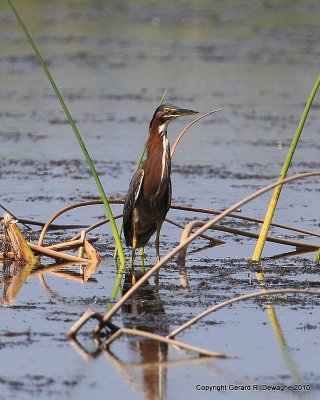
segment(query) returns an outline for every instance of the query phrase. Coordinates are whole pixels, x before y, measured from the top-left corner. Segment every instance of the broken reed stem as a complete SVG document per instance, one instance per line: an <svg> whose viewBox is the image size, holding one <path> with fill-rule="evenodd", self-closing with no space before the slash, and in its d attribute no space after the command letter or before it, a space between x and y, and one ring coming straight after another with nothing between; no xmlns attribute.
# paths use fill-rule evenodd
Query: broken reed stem
<svg viewBox="0 0 320 400"><path fill-rule="evenodd" d="M274 188L275 186L284 184L298 179L320 175L320 172L311 172L294 175L280 182L275 182L264 187L236 203L208 222L194 233L188 237L184 243L181 243L172 250L157 263L142 277L138 281L134 286L129 289L126 293L105 315L102 322L107 322L136 291L145 282L162 266L173 257L184 247L190 243L201 234L211 227L227 215L248 202L270 190Z"/></svg>
<svg viewBox="0 0 320 400"><path fill-rule="evenodd" d="M318 89L320 85L320 74L317 79L309 96L303 112L298 126L290 147L283 165L279 177L279 181L283 180L286 176L290 166L295 150L297 146L306 120L314 98ZM272 219L274 215L281 192L283 186L277 186L274 190L266 214L254 252L252 257L252 261L259 262L262 254L268 232Z"/></svg>
<svg viewBox="0 0 320 400"><path fill-rule="evenodd" d="M222 353L214 352L195 346L191 345L178 341L159 335L145 331L140 330L136 329L125 328L121 328L103 342L101 346L108 348L117 338L123 334L125 334L143 337L177 347L178 347L184 350L193 351L199 353L200 356L207 356L217 358L234 358L230 356Z"/></svg>
<svg viewBox="0 0 320 400"><path fill-rule="evenodd" d="M316 295L320 295L320 291L315 290L293 289L273 289L275 290L270 290L262 292L257 292L249 294L242 295L225 301L215 305L206 310L188 321L184 324L167 335L168 338L173 338L187 328L206 316L211 313L217 310L230 305L236 302L252 298L272 295L281 294L303 294Z"/></svg>
<svg viewBox="0 0 320 400"><path fill-rule="evenodd" d="M200 120L204 118L209 115L216 113L225 109L225 107L224 107L222 108L221 108L211 111L200 116L195 119L184 128L177 138L173 146L172 147L170 154L171 158L173 157L175 151L178 144L184 135L189 129L192 126Z"/></svg>
<svg viewBox="0 0 320 400"><path fill-rule="evenodd" d="M105 192L92 160L86 147L79 131L59 90L48 68L46 63L31 36L27 28L11 0L7 0L7 2L17 20L29 43L33 49L53 89L70 124L73 130L86 159L88 166L89 166L104 204L106 212L110 221L112 231L116 246L118 250L119 257L122 264L125 264L125 258L119 233L113 217L112 211Z"/></svg>

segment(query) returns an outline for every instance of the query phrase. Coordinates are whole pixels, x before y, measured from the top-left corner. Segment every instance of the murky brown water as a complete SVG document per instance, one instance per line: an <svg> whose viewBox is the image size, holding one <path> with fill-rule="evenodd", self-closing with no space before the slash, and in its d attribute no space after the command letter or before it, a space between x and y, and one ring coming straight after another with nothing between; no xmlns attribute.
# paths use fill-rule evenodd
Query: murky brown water
<svg viewBox="0 0 320 400"><path fill-rule="evenodd" d="M173 164L173 197L175 203L215 209L224 208L277 177L311 88L319 72L320 50L319 29L320 7L317 1L247 1L147 2L59 1L41 1L15 2L48 64L95 162L109 196L123 197L144 142L149 120L165 89L168 101L203 112L224 106L226 110L201 122L190 131L178 147ZM101 397L131 399L207 399L219 394L196 389L198 385L227 385L223 398L279 398L279 391L233 391L228 385L310 384L312 389L294 394L315 400L319 393L319 299L315 297L278 297L273 300L250 300L219 311L186 331L178 339L216 351L237 355L240 359L215 361L199 360L185 362L194 355L127 337L111 345L112 354L102 354L88 362L63 336L74 322L89 306L102 313L109 301L116 276L112 259L113 250L109 228L102 228L93 234L100 236L97 245L103 261L91 281L82 284L77 267L73 275L45 274L41 285L38 274L31 276L22 288L13 305L1 307L0 351L1 357L0 399L81 399ZM67 203L98 196L97 190L72 131L38 63L5 2L0 7L0 83L1 203L19 217L43 221ZM191 291L188 295L179 284L179 268L174 260L162 271L158 293L150 292L137 309L124 309L112 319L119 326L151 327L157 331L168 332L205 308L236 295L261 290L253 268L249 269L244 258L252 255L254 244L252 240L216 233L227 244L187 255L187 270ZM318 207L319 178L291 184L284 189L275 218L278 222L313 230L319 228ZM262 264L269 288L319 288L318 267L312 263L313 253L274 261L267 258ZM319 169L319 102L316 98L293 161L291 173ZM61 222L91 224L104 214L103 207L92 207L64 216ZM242 213L263 218L270 196L266 195L242 208ZM163 228L162 255L179 241L180 231L166 224ZM170 139L174 139L188 120L173 122L169 129ZM291 249L268 244L263 255L271 256ZM182 223L195 215L171 210L169 216ZM89 352L95 353L95 343L82 333L79 338ZM147 266L154 262L154 249L148 246ZM48 236L52 242L66 236L59 231ZM269 303L274 304L278 325L270 316ZM4 287L8 277L4 269L1 278ZM295 236L272 229L272 234ZM281 394L289 399L294 393L287 391ZM240 229L244 224L232 223Z"/></svg>

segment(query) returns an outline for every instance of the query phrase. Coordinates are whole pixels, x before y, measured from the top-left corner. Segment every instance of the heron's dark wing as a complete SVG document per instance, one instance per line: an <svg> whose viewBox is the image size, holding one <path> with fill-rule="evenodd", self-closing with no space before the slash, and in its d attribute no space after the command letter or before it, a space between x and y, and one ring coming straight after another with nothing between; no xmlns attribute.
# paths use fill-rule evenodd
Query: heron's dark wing
<svg viewBox="0 0 320 400"><path fill-rule="evenodd" d="M133 229L132 224L132 216L135 205L140 194L144 176L144 170L140 168L134 175L129 185L129 187L125 201L123 211L123 224L124 234L127 246L132 246Z"/></svg>
<svg viewBox="0 0 320 400"><path fill-rule="evenodd" d="M169 210L171 205L172 195L172 188L171 179L169 179L168 189L167 202L167 213Z"/></svg>

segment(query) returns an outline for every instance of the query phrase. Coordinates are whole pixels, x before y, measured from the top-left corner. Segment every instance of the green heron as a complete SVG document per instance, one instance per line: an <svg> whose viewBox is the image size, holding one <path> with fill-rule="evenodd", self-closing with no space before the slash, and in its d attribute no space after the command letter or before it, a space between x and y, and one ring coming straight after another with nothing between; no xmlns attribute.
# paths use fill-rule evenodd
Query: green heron
<svg viewBox="0 0 320 400"><path fill-rule="evenodd" d="M167 135L167 128L170 121L182 116L196 114L196 111L179 108L171 104L163 104L156 109L149 127L149 135L146 144L146 158L134 175L130 183L123 211L123 223L126 245L133 248L131 260L131 266L133 266L136 248L144 247L148 242L152 235L156 232L155 246L158 262L160 258L159 248L160 230L171 203L171 168L170 147Z"/></svg>

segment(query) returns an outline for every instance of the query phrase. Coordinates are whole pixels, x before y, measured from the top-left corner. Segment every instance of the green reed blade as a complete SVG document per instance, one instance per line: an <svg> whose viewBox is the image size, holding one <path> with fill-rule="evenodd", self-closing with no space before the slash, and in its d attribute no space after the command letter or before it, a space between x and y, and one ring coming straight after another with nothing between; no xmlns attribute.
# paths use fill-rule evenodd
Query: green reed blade
<svg viewBox="0 0 320 400"><path fill-rule="evenodd" d="M303 112L298 126L284 163L279 177L279 181L285 178L288 170L301 134L310 109L312 103L320 84L320 74L315 83L309 96ZM252 259L255 262L259 262L261 257L264 246L268 232L277 204L281 192L282 186L280 185L275 188L271 199L269 205L257 242Z"/></svg>
<svg viewBox="0 0 320 400"><path fill-rule="evenodd" d="M47 77L50 82L59 101L74 132L87 161L96 183L105 207L111 226L121 264L125 264L125 258L119 233L114 219L113 214L104 190L91 158L87 150L83 140L69 111L57 86L46 64L30 34L27 28L16 9L11 0L6 0L16 18L28 41L32 47Z"/></svg>

